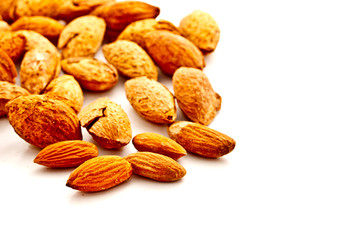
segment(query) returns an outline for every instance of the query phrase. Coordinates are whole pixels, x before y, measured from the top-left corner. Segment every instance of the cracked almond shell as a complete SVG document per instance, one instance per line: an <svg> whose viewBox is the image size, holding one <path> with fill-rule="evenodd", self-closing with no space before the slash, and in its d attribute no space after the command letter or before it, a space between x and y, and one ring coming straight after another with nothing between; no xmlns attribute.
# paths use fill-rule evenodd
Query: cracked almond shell
<svg viewBox="0 0 344 240"><path fill-rule="evenodd" d="M8 110L8 119L17 134L23 139L29 143L38 147L43 148L54 143L66 140L81 140L82 138L79 120L75 112L66 104L60 100L50 99L49 97L42 95L31 95L29 96L22 96L14 99L7 103L6 107Z"/></svg>

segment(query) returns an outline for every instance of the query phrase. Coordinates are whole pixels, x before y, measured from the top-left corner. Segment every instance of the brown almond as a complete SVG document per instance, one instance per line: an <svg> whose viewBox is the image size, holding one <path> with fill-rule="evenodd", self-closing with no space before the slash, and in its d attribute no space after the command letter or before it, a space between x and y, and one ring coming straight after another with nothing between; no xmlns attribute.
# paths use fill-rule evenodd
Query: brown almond
<svg viewBox="0 0 344 240"><path fill-rule="evenodd" d="M82 164L71 173L67 181L66 185L71 188L85 192L96 192L106 190L119 184L127 180L131 177L132 173L132 169L131 164L122 158L118 156L101 156L93 158L87 161Z"/></svg>
<svg viewBox="0 0 344 240"><path fill-rule="evenodd" d="M179 27L182 34L185 37L195 44L203 53L209 53L215 50L220 38L220 30L218 25L213 17L209 14L200 10L197 10L184 17L181 21Z"/></svg>
<svg viewBox="0 0 344 240"><path fill-rule="evenodd" d="M103 46L103 52L104 56L108 62L114 66L121 74L129 78L132 78L144 76L156 80L158 79L158 71L153 61L145 51L137 44L133 42L125 40L118 40L114 42Z"/></svg>
<svg viewBox="0 0 344 240"><path fill-rule="evenodd" d="M11 6L10 12L9 14L11 19L14 20L21 18L19 17L28 16L45 16L54 18L57 14L57 10L62 4L65 0L16 0Z"/></svg>
<svg viewBox="0 0 344 240"><path fill-rule="evenodd" d="M126 96L128 100L137 113L142 117L147 120L156 123L169 123L173 122L176 118L176 107L173 94L169 91L167 87L160 83L156 81L149 79L146 77L138 77L125 82L125 88Z"/></svg>
<svg viewBox="0 0 344 240"><path fill-rule="evenodd" d="M185 156L187 153L185 149L183 147L173 140L160 134L147 132L146 133L142 133L135 136L132 141L133 144L138 151L159 153L160 154L167 156L175 160L179 159L181 157Z"/></svg>
<svg viewBox="0 0 344 240"><path fill-rule="evenodd" d="M23 36L15 32L7 31L0 31L0 49L2 49L14 62L18 62L22 57L24 53L25 48L26 40Z"/></svg>
<svg viewBox="0 0 344 240"><path fill-rule="evenodd" d="M115 67L111 65L94 58L78 57L80 58L69 58L61 61L61 64L63 71L74 76L79 83L82 88L91 91L102 91L109 90L117 84L118 80L118 73Z"/></svg>
<svg viewBox="0 0 344 240"><path fill-rule="evenodd" d="M168 75L172 75L178 68L183 66L188 67L192 67L202 69L205 65L204 57L200 50L191 42L185 38L181 36L168 31L162 30L155 30L157 31L152 31L145 34L145 45L147 49L149 54L164 73Z"/></svg>
<svg viewBox="0 0 344 240"><path fill-rule="evenodd" d="M59 56L59 53L57 49L54 44L53 44L45 37L41 34L37 32L30 30L20 30L15 33L22 37L25 38L25 51L29 51L35 49L45 50L50 52L53 54L58 54Z"/></svg>
<svg viewBox="0 0 344 240"><path fill-rule="evenodd" d="M131 127L129 119L127 115L124 111L121 106L113 102L109 98L103 97L105 98L100 98L83 108L79 114L79 118L82 126L86 128L93 138L97 143L104 148L109 149L116 149L126 145L130 142L132 135Z"/></svg>
<svg viewBox="0 0 344 240"><path fill-rule="evenodd" d="M34 160L34 164L35 163L48 167L53 168L65 168L76 167L90 159L98 156L98 151L97 147L93 144L85 141L77 140L73 140L69 141L63 141L53 144L49 145L39 152Z"/></svg>
<svg viewBox="0 0 344 240"><path fill-rule="evenodd" d="M4 51L0 49L0 81L4 81L15 84L15 79L17 75L16 67L15 66L12 60Z"/></svg>
<svg viewBox="0 0 344 240"><path fill-rule="evenodd" d="M177 100L179 106L184 113L189 119L193 121L204 125L208 125L212 122L215 117L217 113L221 108L221 99L220 95L216 93L213 89L211 84L204 72L198 69L186 67L180 67L174 74L172 80L174 93Z"/></svg>
<svg viewBox="0 0 344 240"><path fill-rule="evenodd" d="M14 99L7 103L6 107L8 110L8 119L17 134L27 142L38 147L43 148L54 143L66 140L82 140L80 123L76 114L68 105L61 101L48 98L47 96L41 95L31 95L29 96L22 96Z"/></svg>
<svg viewBox="0 0 344 240"><path fill-rule="evenodd" d="M186 175L186 171L184 167L174 160L166 156L160 154L149 152L137 152L139 153L134 153L127 156L124 159L128 161L131 165L135 174L152 179L157 181L164 182L169 182L178 180L182 178Z"/></svg>
<svg viewBox="0 0 344 240"><path fill-rule="evenodd" d="M105 31L105 24L104 20L95 16L83 16L75 19L66 25L64 29L60 35L58 42L58 48L62 49L62 58L79 57L93 57L99 48L102 42Z"/></svg>
<svg viewBox="0 0 344 240"><path fill-rule="evenodd" d="M227 154L231 152L235 148L236 142L230 137L222 133L200 124L186 121L181 121L171 124L168 128L168 133L170 137L182 146L189 152L194 153L201 156L209 158L217 158Z"/></svg>
<svg viewBox="0 0 344 240"><path fill-rule="evenodd" d="M63 76L56 78L49 83L49 84L44 91L44 94L52 98L64 101L67 105L68 105L77 113L80 111L83 104L84 99L82 90L79 84L74 78L73 76L69 75L63 75Z"/></svg>
<svg viewBox="0 0 344 240"><path fill-rule="evenodd" d="M4 82L0 81L0 117L2 117L7 115L6 104L11 100L15 99L16 97L29 95L30 93L25 89L21 87L8 82Z"/></svg>

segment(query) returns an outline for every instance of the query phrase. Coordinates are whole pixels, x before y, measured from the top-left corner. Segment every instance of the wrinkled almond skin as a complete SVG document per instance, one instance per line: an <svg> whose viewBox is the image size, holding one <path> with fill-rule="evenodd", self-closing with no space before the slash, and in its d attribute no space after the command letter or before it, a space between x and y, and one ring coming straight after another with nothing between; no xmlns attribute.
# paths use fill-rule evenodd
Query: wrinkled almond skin
<svg viewBox="0 0 344 240"><path fill-rule="evenodd" d="M153 61L145 51L137 44L133 42L125 40L118 40L114 42L106 45L102 48L104 55L105 59L111 64L123 75L129 78L132 78L144 76L156 80L158 79L158 71Z"/></svg>
<svg viewBox="0 0 344 240"><path fill-rule="evenodd" d="M15 99L16 97L29 95L30 93L25 89L21 87L8 82L4 82L0 81L0 117L3 117L7 115L6 104L11 100Z"/></svg>
<svg viewBox="0 0 344 240"><path fill-rule="evenodd" d="M174 74L172 80L174 93L178 104L181 109L188 118L193 121L205 125L209 125L215 117L217 113L221 108L221 99L220 95L215 92L212 87L210 82L204 72L198 69L185 67L180 67Z"/></svg>
<svg viewBox="0 0 344 240"><path fill-rule="evenodd" d="M83 104L84 99L82 90L79 84L74 78L73 76L69 75L63 75L63 76L56 78L49 83L49 84L44 91L44 94L52 98L57 99L63 101L68 105L77 113L80 111Z"/></svg>
<svg viewBox="0 0 344 240"><path fill-rule="evenodd" d="M62 58L66 59L72 57L93 57L99 48L102 42L104 36L105 30L105 21L102 19L95 16L83 16L75 19L66 25L64 29L60 35L58 42L58 48L62 49Z"/></svg>
<svg viewBox="0 0 344 240"><path fill-rule="evenodd" d="M12 60L4 51L0 49L0 81L4 81L15 84L15 79L17 75L16 67L15 66Z"/></svg>
<svg viewBox="0 0 344 240"><path fill-rule="evenodd" d="M174 160L166 156L160 154L148 152L137 152L139 153L134 153L127 156L124 159L128 161L131 165L135 174L161 182L168 182L180 180L182 178L186 175L186 171L184 167Z"/></svg>
<svg viewBox="0 0 344 240"><path fill-rule="evenodd" d="M6 107L8 110L8 119L17 134L27 142L38 147L43 148L54 143L66 140L82 140L80 123L76 114L68 105L61 101L48 98L47 96L41 95L31 95L29 96L22 96L14 99L7 103Z"/></svg>
<svg viewBox="0 0 344 240"><path fill-rule="evenodd" d="M61 61L61 66L64 72L73 75L83 89L96 92L108 90L115 86L118 81L118 73L115 67L111 65L96 59L92 58L80 57L70 58Z"/></svg>
<svg viewBox="0 0 344 240"><path fill-rule="evenodd" d="M98 156L98 151L97 147L93 144L85 141L77 140L71 140L69 141L63 141L49 145L40 151L34 160L34 164L35 163L51 168L67 168L76 167L88 160Z"/></svg>
<svg viewBox="0 0 344 240"><path fill-rule="evenodd" d="M145 44L145 34L152 31L157 30L166 30L172 32L176 34L180 34L179 29L174 25L170 22L165 20L157 20L150 18L133 22L126 27L120 34L117 39L120 40L127 40L132 41L136 43L144 49L146 49Z"/></svg>
<svg viewBox="0 0 344 240"><path fill-rule="evenodd" d="M199 49L191 42L185 38L181 36L168 31L162 30L155 30L157 31L152 31L145 34L145 45L147 49L149 54L164 73L168 75L172 75L178 68L183 66L188 67L192 67L202 69L205 67L205 63L203 55Z"/></svg>
<svg viewBox="0 0 344 240"><path fill-rule="evenodd" d="M119 184L127 180L131 177L132 173L132 169L131 164L122 158L118 156L101 156L93 158L87 161L82 164L71 173L67 181L66 185L71 188L85 192L96 192L106 190Z"/></svg>
<svg viewBox="0 0 344 240"><path fill-rule="evenodd" d="M15 32L7 31L0 31L0 49L2 49L14 62L18 62L22 57L24 53L25 49L26 39L21 35Z"/></svg>
<svg viewBox="0 0 344 240"><path fill-rule="evenodd" d="M34 16L26 17L26 16L20 18L11 25L11 29L12 31L23 30L31 30L41 34L42 35L51 40L56 41L64 28L64 25L62 24L56 20L48 17L40 16Z"/></svg>
<svg viewBox="0 0 344 240"><path fill-rule="evenodd" d="M179 27L182 34L185 37L195 44L203 53L209 53L215 50L220 38L220 30L218 25L212 16L209 14L200 10L197 10L184 17L181 21Z"/></svg>
<svg viewBox="0 0 344 240"><path fill-rule="evenodd" d="M105 19L108 28L114 31L121 32L126 26L135 21L136 21L148 18L154 18L158 16L160 12L159 8L140 1L121 1L117 2L113 1L102 5L96 8L91 14Z"/></svg>
<svg viewBox="0 0 344 240"><path fill-rule="evenodd" d="M132 135L131 127L129 119L127 115L124 111L121 106L111 101L107 97L103 98L100 98L83 108L79 114L79 118L82 126L86 128L96 142L101 146L106 149L117 149L126 145L131 141Z"/></svg>
<svg viewBox="0 0 344 240"><path fill-rule="evenodd" d="M132 141L133 144L138 151L145 152L152 152L161 154L169 157L175 160L179 159L187 154L186 150L183 147L173 140L160 134L147 132L148 133L142 133L135 136Z"/></svg>
<svg viewBox="0 0 344 240"><path fill-rule="evenodd" d="M235 140L228 136L222 133L200 124L186 121L179 121L172 124L168 127L168 133L170 137L182 146L189 152L205 157L210 158L216 158L220 157L229 153L234 149L236 144Z"/></svg>
<svg viewBox="0 0 344 240"><path fill-rule="evenodd" d="M128 100L137 113L142 117L147 120L156 123L169 123L173 122L176 118L176 107L173 94L162 84L156 81L149 79L146 77L138 77L125 82L125 88L126 96Z"/></svg>

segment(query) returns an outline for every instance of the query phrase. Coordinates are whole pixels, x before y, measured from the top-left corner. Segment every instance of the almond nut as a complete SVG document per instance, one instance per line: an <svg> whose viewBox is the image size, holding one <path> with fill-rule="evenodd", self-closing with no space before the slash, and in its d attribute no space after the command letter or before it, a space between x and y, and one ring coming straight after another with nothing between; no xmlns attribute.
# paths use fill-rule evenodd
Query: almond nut
<svg viewBox="0 0 344 240"><path fill-rule="evenodd" d="M4 81L15 84L15 79L17 75L16 67L15 66L11 58L0 48L0 81Z"/></svg>
<svg viewBox="0 0 344 240"><path fill-rule="evenodd" d="M6 82L4 82L0 81L0 117L6 116L7 115L6 104L11 100L15 99L16 97L29 95L30 93L25 89L19 86Z"/></svg>

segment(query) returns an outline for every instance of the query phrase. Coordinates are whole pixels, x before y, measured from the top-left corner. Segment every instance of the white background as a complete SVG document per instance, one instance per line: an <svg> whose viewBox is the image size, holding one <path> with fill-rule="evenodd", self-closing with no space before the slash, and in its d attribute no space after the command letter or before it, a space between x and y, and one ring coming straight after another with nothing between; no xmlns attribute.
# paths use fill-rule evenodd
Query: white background
<svg viewBox="0 0 344 240"><path fill-rule="evenodd" d="M283 1L269 0L211 1L152 1L146 2L159 6L162 11L158 19L166 19L178 25L181 18L199 8L214 16L221 28L221 39L215 52L205 58L207 66L204 70L216 90L223 98L222 109L210 126L234 138L237 142L237 147L233 152L217 160L204 159L191 154L178 161L187 169L187 175L180 181L172 183L161 183L135 176L124 184L100 193L85 194L66 187L65 183L72 169L62 170L53 170L34 164L33 159L40 150L25 142L16 135L6 118L0 119L0 182L1 186L0 207L0 239L230 239L235 240L250 239L303 239L344 239L344 155L343 151L344 139L344 73L344 18L342 1L293 0ZM84 106L99 97L107 96L123 106L132 123L133 135L148 131L160 133L167 136L166 127L152 124L140 118L131 107L125 97L123 86L125 80L121 79L111 91L99 94L86 93ZM108 151L100 150L100 154L115 154L123 156L136 151L131 143L119 151ZM171 89L171 79L160 74L159 80ZM94 142L87 132L83 130L84 140ZM96 57L104 60L100 51ZM178 120L184 119L179 111Z"/></svg>

